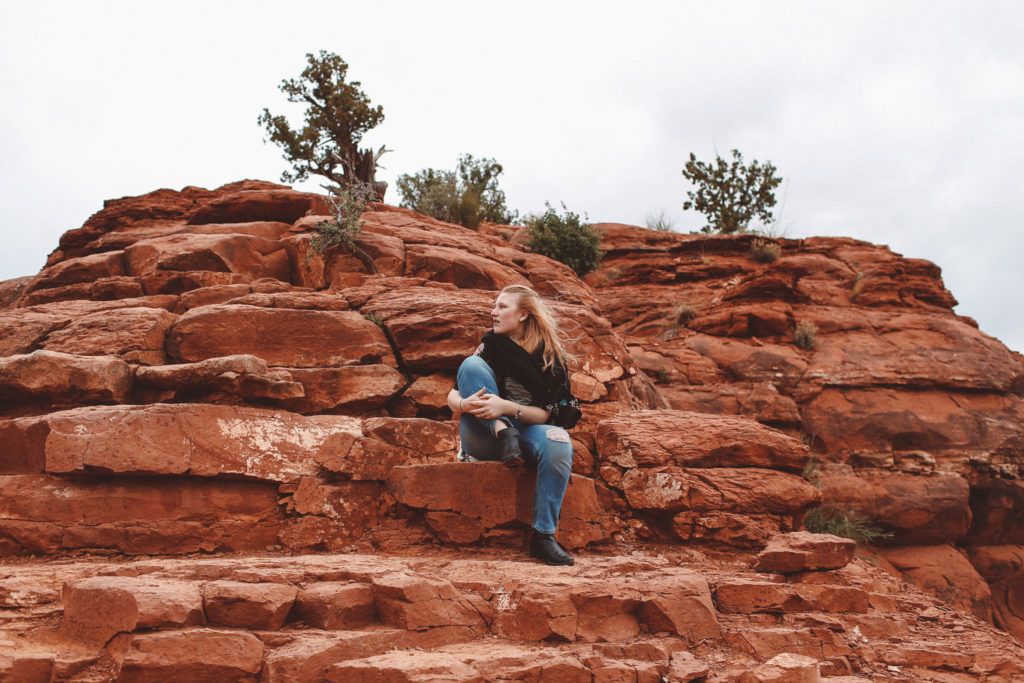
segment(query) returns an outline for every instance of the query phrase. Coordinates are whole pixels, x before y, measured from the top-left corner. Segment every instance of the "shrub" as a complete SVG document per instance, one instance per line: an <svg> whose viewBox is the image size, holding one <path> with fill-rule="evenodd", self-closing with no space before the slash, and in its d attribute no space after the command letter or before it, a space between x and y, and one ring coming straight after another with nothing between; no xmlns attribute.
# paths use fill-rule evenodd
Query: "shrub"
<svg viewBox="0 0 1024 683"><path fill-rule="evenodd" d="M755 238L752 243L749 253L750 258L760 263L770 263L776 261L779 257L781 253L781 245L762 238Z"/></svg>
<svg viewBox="0 0 1024 683"><path fill-rule="evenodd" d="M827 504L808 511L804 519L804 528L814 533L825 533L852 539L859 542L871 543L879 539L891 538L892 534L885 532L872 524L870 520L854 510L847 509L834 505Z"/></svg>
<svg viewBox="0 0 1024 683"><path fill-rule="evenodd" d="M714 163L699 162L692 152L682 172L684 178L696 186L696 190L687 192L688 199L683 205L683 209L693 209L705 215L709 222L701 231L728 234L747 230L756 217L766 224L772 222L772 209L776 202L774 191L782 181L775 175L776 167L768 161L763 164L755 160L745 166L741 153L735 149L731 152L733 159L731 164L717 154Z"/></svg>
<svg viewBox="0 0 1024 683"><path fill-rule="evenodd" d="M663 209L656 214L648 214L645 219L646 227L651 230L662 232L672 232L674 229L671 219L667 215Z"/></svg>
<svg viewBox="0 0 1024 683"><path fill-rule="evenodd" d="M665 384L669 383L671 379L671 376L667 369L663 368L658 368L656 372L656 378L658 383Z"/></svg>
<svg viewBox="0 0 1024 683"><path fill-rule="evenodd" d="M541 214L528 216L525 221L530 236L528 245L530 250L557 260L569 266L581 277L595 270L599 265L603 255L599 246L599 237L589 224L581 223L579 214L568 210L562 203L562 215L546 202L546 211Z"/></svg>
<svg viewBox="0 0 1024 683"><path fill-rule="evenodd" d="M322 255L329 249L337 247L350 252L360 260L370 273L376 273L374 261L356 244L356 239L361 229L361 217L368 203L375 199L376 193L372 186L359 180L355 180L347 186L328 186L328 199L334 214L333 220L321 222L314 229L315 233L312 238L310 244L315 251Z"/></svg>
<svg viewBox="0 0 1024 683"><path fill-rule="evenodd" d="M405 174L397 178L397 186L402 198L401 206L447 222L459 224L474 229L483 221L508 224L514 223L518 218L518 212L507 209L504 192L498 187L498 179L504 168L492 158L476 159L467 153L459 157L456 171L440 170L428 168L411 175Z"/></svg>
<svg viewBox="0 0 1024 683"><path fill-rule="evenodd" d="M802 349L810 351L815 349L817 328L812 322L806 321L800 321L796 327L793 336L794 343Z"/></svg>
<svg viewBox="0 0 1024 683"><path fill-rule="evenodd" d="M815 457L810 457L802 472L802 477L817 488L820 488L821 478L821 461Z"/></svg>
<svg viewBox="0 0 1024 683"><path fill-rule="evenodd" d="M382 200L386 183L375 183L375 170L380 156L387 151L383 145L377 152L359 147L363 134L380 124L384 117L381 106L373 107L358 81L347 82L347 63L337 55L321 50L318 57L307 52L307 66L298 78L281 81L279 89L286 94L289 102L309 105L304 114L305 124L301 130L294 130L283 115L273 116L266 107L257 120L269 136L264 142L272 141L281 147L287 161L292 164L292 170L282 173L282 181L289 183L303 181L311 175L319 175L340 186L348 185L357 180L375 187L378 199Z"/></svg>
<svg viewBox="0 0 1024 683"><path fill-rule="evenodd" d="M696 317L696 311L693 306L687 303L681 303L676 305L672 311L667 317L667 323L661 335L662 340L669 340L674 339L677 335L680 327L687 327L692 320Z"/></svg>

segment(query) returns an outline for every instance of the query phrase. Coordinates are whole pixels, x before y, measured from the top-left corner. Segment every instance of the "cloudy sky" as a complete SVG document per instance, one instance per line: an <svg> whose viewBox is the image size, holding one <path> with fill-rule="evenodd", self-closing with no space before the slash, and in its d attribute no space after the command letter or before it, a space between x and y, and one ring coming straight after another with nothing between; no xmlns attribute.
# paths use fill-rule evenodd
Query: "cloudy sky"
<svg viewBox="0 0 1024 683"><path fill-rule="evenodd" d="M276 88L282 79L299 75L307 53L323 49L340 54L387 119L364 142L389 147L380 176L387 180L426 167L453 167L459 152L495 157L506 167L502 182L511 207L532 212L550 200L588 214L591 220L643 224L647 216L663 210L683 232L703 225L699 216L681 210L687 188L679 172L690 150L703 159L732 148L776 164L786 181L778 225L789 236L846 235L888 245L899 253L938 262L963 314L977 318L983 330L1024 351L1024 154L1024 2L646 2L600 6L592 2L335 2L212 3L70 2L19 3L5 7L0 28L0 197L1 279L37 273L62 232L78 226L107 199L193 184L210 188L245 177L278 180L285 163L255 122L262 108L299 117Z"/></svg>

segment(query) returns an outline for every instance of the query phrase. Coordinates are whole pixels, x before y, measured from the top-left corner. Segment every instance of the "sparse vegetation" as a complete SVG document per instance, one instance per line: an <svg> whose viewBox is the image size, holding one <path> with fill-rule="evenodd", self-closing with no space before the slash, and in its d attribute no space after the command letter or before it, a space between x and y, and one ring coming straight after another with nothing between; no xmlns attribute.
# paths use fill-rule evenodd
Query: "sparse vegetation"
<svg viewBox="0 0 1024 683"><path fill-rule="evenodd" d="M693 306L688 303L680 303L675 306L672 311L666 318L666 324L664 329L660 336L664 340L669 340L674 339L678 334L679 327L687 327L692 320L696 317L696 311Z"/></svg>
<svg viewBox="0 0 1024 683"><path fill-rule="evenodd" d="M367 320L371 322L376 325L382 329L384 329L384 323L382 318L378 315L374 313L366 313L363 317Z"/></svg>
<svg viewBox="0 0 1024 683"><path fill-rule="evenodd" d="M779 244L763 238L755 238L752 242L749 253L750 258L759 263L770 263L776 261L781 254L781 247Z"/></svg>
<svg viewBox="0 0 1024 683"><path fill-rule="evenodd" d="M648 214L645 219L646 227L651 230L662 232L672 232L674 228L672 221L663 209L656 214Z"/></svg>
<svg viewBox="0 0 1024 683"><path fill-rule="evenodd" d="M671 375L666 368L659 368L656 372L656 380L658 383L665 384L669 383L671 379Z"/></svg>
<svg viewBox="0 0 1024 683"><path fill-rule="evenodd" d="M568 265L581 277L595 270L599 265L603 255L599 247L600 239L591 226L581 221L579 214L568 210L563 203L561 214L546 201L546 211L541 214L528 215L525 221L530 236L529 247L531 251L547 256Z"/></svg>
<svg viewBox="0 0 1024 683"><path fill-rule="evenodd" d="M821 470L822 462L817 458L812 456L803 469L802 474L803 478L817 488L820 488L821 478Z"/></svg>
<svg viewBox="0 0 1024 683"><path fill-rule="evenodd" d="M855 301L862 291L865 283L865 273L859 270L855 275L851 289L850 296L851 301Z"/></svg>
<svg viewBox="0 0 1024 683"><path fill-rule="evenodd" d="M772 208L776 204L775 190L782 181L775 173L777 169L771 162L761 163L755 160L748 165L743 163L743 157L738 150L733 149L731 163L718 154L712 163L700 162L692 152L682 172L685 179L696 186L696 190L687 192L688 199L683 205L684 210L694 209L706 216L708 223L701 231L728 234L749 230L752 220L757 219L768 225L772 222Z"/></svg>
<svg viewBox="0 0 1024 683"><path fill-rule="evenodd" d="M483 221L507 224L513 224L518 218L518 212L507 209L504 192L498 187L498 179L504 168L492 158L475 159L472 155L464 154L459 157L456 171L427 168L412 175L406 174L397 178L397 186L402 198L402 206L450 223L455 223L474 229Z"/></svg>
<svg viewBox="0 0 1024 683"><path fill-rule="evenodd" d="M818 329L814 323L807 321L800 321L796 326L793 335L793 340L796 345L802 349L810 351L816 349L816 336Z"/></svg>
<svg viewBox="0 0 1024 683"><path fill-rule="evenodd" d="M830 504L826 504L808 511L804 519L804 528L814 533L825 533L852 539L859 542L871 543L881 539L890 538L893 534L885 532L872 524L870 520L857 511Z"/></svg>
<svg viewBox="0 0 1024 683"><path fill-rule="evenodd" d="M373 107L358 81L347 81L348 64L337 55L321 50L318 56L307 52L307 65L298 79L283 80L278 89L287 95L288 102L306 104L303 129L295 131L283 115L272 115L266 107L257 120L269 136L265 139L279 145L293 170L282 173L282 181L290 183L303 181L311 175L318 175L339 186L347 186L360 181L374 188L377 200L382 200L387 183L374 181L378 160L387 150L383 145L376 151L359 148L362 136L383 121L384 115L381 106Z"/></svg>
<svg viewBox="0 0 1024 683"><path fill-rule="evenodd" d="M322 255L332 248L339 247L353 254L362 263L369 273L375 273L376 269L372 258L357 245L356 239L361 229L361 218L369 202L374 200L376 195L372 186L359 180L353 180L348 186L328 186L328 198L334 214L334 219L322 222L314 228L315 232L309 245L317 252Z"/></svg>

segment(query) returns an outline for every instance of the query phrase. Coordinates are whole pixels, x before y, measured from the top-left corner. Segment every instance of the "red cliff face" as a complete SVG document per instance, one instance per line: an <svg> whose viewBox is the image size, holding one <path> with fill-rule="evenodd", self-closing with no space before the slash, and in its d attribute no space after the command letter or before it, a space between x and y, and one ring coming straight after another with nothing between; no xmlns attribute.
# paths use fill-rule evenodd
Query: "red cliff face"
<svg viewBox="0 0 1024 683"><path fill-rule="evenodd" d="M1022 367L1020 358L955 314L936 267L849 239L784 241L780 259L762 266L749 258L750 239L667 235L625 226L603 226L605 265L584 283L563 265L524 250L514 227L486 225L478 233L384 204L370 206L357 241L374 268L340 248L321 255L311 248L312 229L328 216L323 197L249 179L212 190L190 187L109 201L80 228L66 233L38 276L0 283L0 556L22 556L0 569L0 600L18 618L0 629L0 679L25 680L735 680L815 680L821 674L980 676L995 682L1023 674L1024 649L971 615L1021 633L1021 536ZM572 432L575 461L558 533L581 556L576 568L555 569L524 562L519 548L530 520L533 472L454 462L458 433L444 402L454 371L483 335L497 290L513 283L529 284L549 300L577 356L570 373L585 416ZM883 546L853 560L850 541L799 531L807 511L824 503L858 509L891 535ZM816 326L813 351L793 345L793 330L803 322ZM897 582L909 578L962 612ZM26 560L30 555L76 556L59 564Z"/></svg>
<svg viewBox="0 0 1024 683"><path fill-rule="evenodd" d="M623 335L636 363L653 379L672 408L752 418L796 436L811 448L809 478L819 486L825 504L860 512L889 535L882 553L911 579L986 619L994 611L997 623L1020 632L1021 609L1017 594L1024 589L1024 571L999 573L999 589L990 599L987 566L971 567L969 557L989 556L993 547L1021 548L1024 541L1024 364L1019 356L951 309L957 303L943 285L938 267L926 261L903 258L883 247L844 238L777 239L778 257L766 263L757 261L757 238L664 234L622 225L600 226L605 257L601 269L587 278L616 331ZM798 345L798 330L813 326L813 344Z"/></svg>

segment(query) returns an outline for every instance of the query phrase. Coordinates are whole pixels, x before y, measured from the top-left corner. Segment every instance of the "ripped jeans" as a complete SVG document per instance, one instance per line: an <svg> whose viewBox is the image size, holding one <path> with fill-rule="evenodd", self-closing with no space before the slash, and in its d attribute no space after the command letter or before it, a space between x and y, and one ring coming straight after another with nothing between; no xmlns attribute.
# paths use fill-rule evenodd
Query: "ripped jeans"
<svg viewBox="0 0 1024 683"><path fill-rule="evenodd" d="M539 532L551 534L555 532L572 466L572 445L567 431L557 426L545 424L524 424L507 416L499 419L519 430L524 459L537 467L532 527ZM485 420L464 412L460 419L460 437L463 451L477 460L500 460L499 444L494 432L495 420ZM480 356L470 356L464 360L458 370L457 379L460 396L467 398L483 387L490 393L499 395L495 373Z"/></svg>

